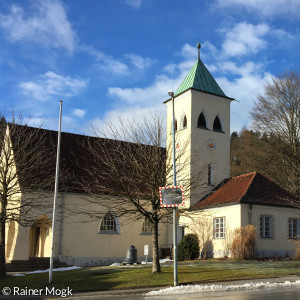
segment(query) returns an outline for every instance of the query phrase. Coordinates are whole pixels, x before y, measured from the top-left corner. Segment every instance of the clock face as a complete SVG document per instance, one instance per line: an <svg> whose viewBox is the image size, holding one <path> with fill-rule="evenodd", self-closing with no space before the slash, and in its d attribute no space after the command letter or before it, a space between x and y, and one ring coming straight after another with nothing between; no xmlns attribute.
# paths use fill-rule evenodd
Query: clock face
<svg viewBox="0 0 300 300"><path fill-rule="evenodd" d="M213 140L211 139L206 142L206 146L208 150L213 151L216 149L216 142Z"/></svg>

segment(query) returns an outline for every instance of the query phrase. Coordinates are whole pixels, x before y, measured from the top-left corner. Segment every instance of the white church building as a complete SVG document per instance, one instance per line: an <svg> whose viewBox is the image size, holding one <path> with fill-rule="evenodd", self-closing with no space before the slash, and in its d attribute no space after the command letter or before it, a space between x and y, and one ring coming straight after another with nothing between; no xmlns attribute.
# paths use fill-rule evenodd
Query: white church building
<svg viewBox="0 0 300 300"><path fill-rule="evenodd" d="M180 148L183 144L187 144L184 155L189 162L182 172L189 177L191 184L186 188L187 196L184 211L179 218L179 241L182 234L195 233L199 235L201 252L208 245L207 252L209 257L219 257L230 256L230 246L234 229L251 224L256 227L256 239L258 256L293 256L295 248L295 242L300 236L300 201L259 173L248 173L230 179L230 103L235 100L225 95L198 55L198 59L174 94L176 138L176 148ZM60 204L58 209L55 236L55 258L70 265L88 266L109 264L123 261L129 245L135 245L140 260L144 260L144 245L149 245L149 253L151 253L151 229L145 220L128 223L125 216L116 219L108 208L102 219L86 221L84 215L69 215L65 212L75 203L80 204L82 197L89 197L73 190L59 193L58 200ZM6 261L27 260L32 257L50 257L51 223L52 214L40 211L36 213L36 221L26 228L13 221L7 224L6 239ZM160 224L159 233L159 244L162 256L171 254L166 249L172 248L172 225ZM167 147L172 144L172 98L164 102L167 107ZM75 147L74 140L85 138L76 134L62 133L62 144L67 140L66 147ZM192 180L202 170L203 176L199 185ZM57 137L57 132L49 132L54 141ZM49 201L52 201L53 192L49 190ZM179 185L181 173L178 177Z"/></svg>

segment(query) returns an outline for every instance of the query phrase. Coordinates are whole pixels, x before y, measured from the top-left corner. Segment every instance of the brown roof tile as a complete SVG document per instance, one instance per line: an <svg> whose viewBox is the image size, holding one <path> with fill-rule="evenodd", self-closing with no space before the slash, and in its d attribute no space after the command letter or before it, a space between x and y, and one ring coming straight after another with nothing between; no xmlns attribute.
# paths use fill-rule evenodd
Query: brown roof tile
<svg viewBox="0 0 300 300"><path fill-rule="evenodd" d="M191 208L191 210L195 210L200 209L217 206L221 206L239 203L249 203L262 205L266 205L287 207L300 208L300 200L289 193L259 173L255 172L234 177L227 181L226 181L209 194L202 199Z"/></svg>

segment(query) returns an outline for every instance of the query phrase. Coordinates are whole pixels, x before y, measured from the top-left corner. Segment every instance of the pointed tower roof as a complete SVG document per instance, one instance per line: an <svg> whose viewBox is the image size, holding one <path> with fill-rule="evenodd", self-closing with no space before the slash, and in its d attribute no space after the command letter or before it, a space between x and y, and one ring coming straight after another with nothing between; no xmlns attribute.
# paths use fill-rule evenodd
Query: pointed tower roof
<svg viewBox="0 0 300 300"><path fill-rule="evenodd" d="M198 49L198 59L179 87L175 93L175 97L176 96L190 89L193 89L212 94L234 100L226 95L219 86L213 77L203 63L200 58L200 49L201 45L198 43L197 47Z"/></svg>

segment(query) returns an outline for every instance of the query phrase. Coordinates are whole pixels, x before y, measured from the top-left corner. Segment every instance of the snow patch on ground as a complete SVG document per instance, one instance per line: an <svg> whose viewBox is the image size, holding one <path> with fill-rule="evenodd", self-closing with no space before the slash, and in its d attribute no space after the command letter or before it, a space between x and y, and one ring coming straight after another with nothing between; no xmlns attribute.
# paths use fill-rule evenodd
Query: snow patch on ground
<svg viewBox="0 0 300 300"><path fill-rule="evenodd" d="M167 262L171 262L174 260L168 259L161 259L159 260L160 264L162 264ZM153 262L151 261L147 261L149 262L142 261L141 264L153 264Z"/></svg>
<svg viewBox="0 0 300 300"><path fill-rule="evenodd" d="M71 267L67 267L57 268L53 269L53 272L58 271L66 271L79 269L82 267L77 266L73 266ZM45 270L39 270L31 272L26 273L26 274L30 274L45 273L49 272L49 269Z"/></svg>
<svg viewBox="0 0 300 300"><path fill-rule="evenodd" d="M151 291L146 294L147 296L166 295L174 294L197 293L203 292L224 291L232 291L251 290L268 288L283 287L300 287L300 280L294 282L288 281L281 283L268 283L270 282L265 283L261 282L262 283L250 283L239 285L188 285L184 286L172 287L167 288L156 291Z"/></svg>
<svg viewBox="0 0 300 300"><path fill-rule="evenodd" d="M48 273L49 271L49 269L45 269L47 270L38 270L30 272L24 273L26 274L17 273L10 275L13 276L24 276L28 274L33 274L44 273ZM70 266L72 267L67 267L57 268L53 269L53 272L58 271L66 271L79 269L82 267L76 266Z"/></svg>
<svg viewBox="0 0 300 300"><path fill-rule="evenodd" d="M121 263L114 263L109 266L121 266Z"/></svg>

